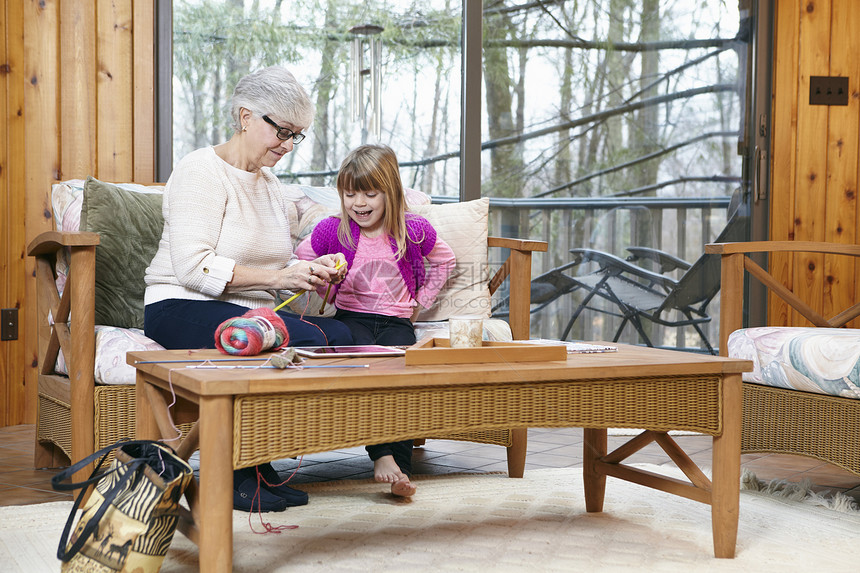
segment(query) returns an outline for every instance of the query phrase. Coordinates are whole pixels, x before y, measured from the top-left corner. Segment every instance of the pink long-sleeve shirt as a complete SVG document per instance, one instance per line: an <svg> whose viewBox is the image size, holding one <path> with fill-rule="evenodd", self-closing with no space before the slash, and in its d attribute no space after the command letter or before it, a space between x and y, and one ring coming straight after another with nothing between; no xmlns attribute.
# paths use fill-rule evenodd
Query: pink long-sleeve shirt
<svg viewBox="0 0 860 573"><path fill-rule="evenodd" d="M357 246L355 257L345 279L339 286L335 303L337 308L350 311L411 318L417 303L426 308L430 307L455 266L455 257L453 251L442 239L438 237L432 250L427 254L426 259L429 264L423 285L413 299L409 293L398 266L387 235L383 234L372 238L361 236ZM313 250L309 237L296 248L296 257L305 260L312 260L320 256ZM324 296L326 287L318 289L319 295Z"/></svg>

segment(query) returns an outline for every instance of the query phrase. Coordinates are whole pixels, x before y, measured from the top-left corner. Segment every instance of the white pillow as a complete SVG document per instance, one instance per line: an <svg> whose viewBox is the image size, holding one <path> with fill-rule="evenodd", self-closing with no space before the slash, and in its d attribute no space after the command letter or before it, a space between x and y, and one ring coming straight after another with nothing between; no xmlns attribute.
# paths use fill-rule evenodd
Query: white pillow
<svg viewBox="0 0 860 573"><path fill-rule="evenodd" d="M410 211L425 217L437 231L437 236L443 239L452 249L456 258L456 266L432 307L421 312L418 317L418 321L440 321L456 315L470 315L488 318L491 313L491 299L488 285L489 277L487 242L489 199L483 198L473 201L443 204L410 206Z"/></svg>

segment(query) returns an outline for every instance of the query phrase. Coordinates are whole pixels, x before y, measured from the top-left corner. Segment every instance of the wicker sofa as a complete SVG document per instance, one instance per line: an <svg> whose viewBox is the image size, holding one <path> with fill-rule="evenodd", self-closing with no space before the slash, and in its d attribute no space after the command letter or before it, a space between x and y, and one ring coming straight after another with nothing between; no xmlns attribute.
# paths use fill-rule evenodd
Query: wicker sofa
<svg viewBox="0 0 860 573"><path fill-rule="evenodd" d="M803 253L808 259L806 268L814 268L827 258L831 264L839 265L848 260L860 263L860 245L805 242L753 242L706 245L706 252L721 254L721 289L720 354L753 360L755 371L744 374L742 452L766 452L801 455L829 462L860 475L860 352L860 329L840 328L860 315L860 302L852 301L845 310L834 309L834 316L827 319L750 258L750 254L767 252L772 265L778 260L785 261L789 253ZM812 323L812 327L771 327L743 328L744 271L764 285L771 294L786 302L788 310L798 313Z"/></svg>
<svg viewBox="0 0 860 573"><path fill-rule="evenodd" d="M51 187L55 230L43 233L32 241L27 252L36 258L39 375L35 467L59 467L119 440L133 437L135 404L134 369L126 364L125 353L132 350L154 350L162 348L143 334L143 271L156 250L162 227L161 202L163 186L130 183L116 184L90 179L58 182ZM457 266L433 306L422 313L416 326L418 336L447 336L446 317L456 314L479 314L489 318L492 293L508 279L512 309L509 320L485 319L484 339L492 340L524 339L529 337L529 313L531 252L547 250L544 242L487 237L488 199L431 206L428 195L408 189L409 208L427 217L456 252ZM296 242L307 236L318 221L336 211L339 202L335 189L285 185L284 192L292 199L291 228ZM522 476L525 452L525 429L446 437L508 446L509 469ZM304 295L289 305L295 313L317 313L320 298ZM487 253L490 247L510 253L507 259L491 278Z"/></svg>

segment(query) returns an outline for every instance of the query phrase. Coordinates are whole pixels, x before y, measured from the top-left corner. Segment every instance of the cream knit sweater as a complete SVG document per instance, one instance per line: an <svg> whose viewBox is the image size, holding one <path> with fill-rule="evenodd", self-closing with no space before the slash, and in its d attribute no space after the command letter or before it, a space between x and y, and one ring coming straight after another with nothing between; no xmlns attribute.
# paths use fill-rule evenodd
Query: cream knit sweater
<svg viewBox="0 0 860 573"><path fill-rule="evenodd" d="M164 227L157 252L146 271L145 305L171 298L229 301L250 308L273 305L276 293L263 291L232 292L224 287L231 281L235 264L274 270L285 268L293 258L289 219L291 205L279 181L267 167L254 174L234 167L218 157L212 146L191 152L178 163L165 186L163 207Z"/></svg>

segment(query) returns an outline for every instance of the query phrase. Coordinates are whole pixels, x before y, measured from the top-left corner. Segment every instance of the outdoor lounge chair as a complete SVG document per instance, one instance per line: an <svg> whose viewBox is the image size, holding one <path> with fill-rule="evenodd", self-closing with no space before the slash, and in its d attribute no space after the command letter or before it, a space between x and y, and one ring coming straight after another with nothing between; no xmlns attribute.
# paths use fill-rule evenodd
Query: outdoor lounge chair
<svg viewBox="0 0 860 573"><path fill-rule="evenodd" d="M531 280L530 313L535 314L560 297L581 287L563 271L579 263L571 262L551 270ZM509 315L509 297L504 297L492 307L492 317L506 319Z"/></svg>
<svg viewBox="0 0 860 573"><path fill-rule="evenodd" d="M562 339L566 338L577 319L596 297L609 301L614 309L601 311L623 318L612 340L617 341L628 324L632 325L647 346L653 346L643 320L670 327L693 326L710 354L716 354L701 325L711 321L706 308L720 290L720 261L716 255L704 254L692 264L654 249L630 247L631 259L647 258L657 262L662 272L686 268L683 275L677 280L660 273L645 269L619 257L591 249L570 249L575 260L566 267L592 262L598 266L597 270L584 275L567 275L586 293L578 307L573 312L562 335ZM733 209L727 224L715 242L735 242L747 239L747 218Z"/></svg>

